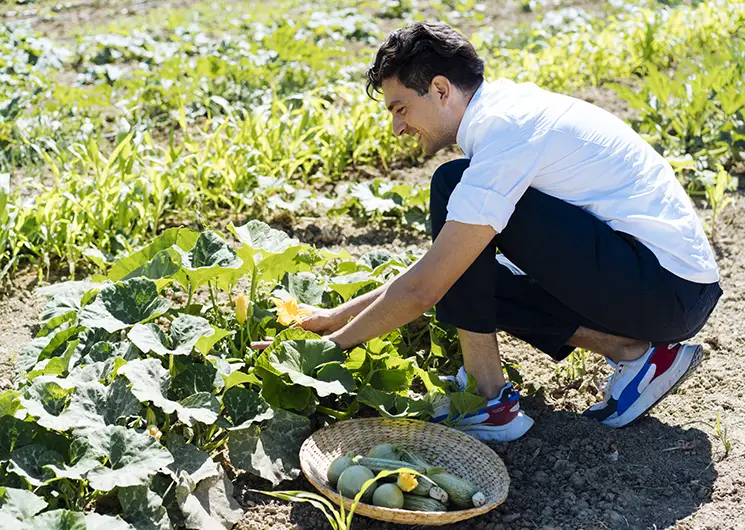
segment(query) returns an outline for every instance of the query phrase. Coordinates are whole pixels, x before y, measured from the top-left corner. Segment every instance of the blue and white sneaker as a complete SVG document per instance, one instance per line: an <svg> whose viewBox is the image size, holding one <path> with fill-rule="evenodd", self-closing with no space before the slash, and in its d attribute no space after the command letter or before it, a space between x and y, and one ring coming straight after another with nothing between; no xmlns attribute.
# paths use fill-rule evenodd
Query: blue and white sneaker
<svg viewBox="0 0 745 530"><path fill-rule="evenodd" d="M506 442L516 440L522 436L532 427L534 420L525 414L520 408L519 401L520 395L508 381L498 396L488 401L486 407L475 413L455 419L448 424L482 441ZM433 422L441 423L447 420L450 412L449 401L445 395L442 400L435 409L435 413L432 419ZM461 367L456 377L442 377L446 380L454 381L460 390L464 391L466 387L467 377L465 370Z"/></svg>
<svg viewBox="0 0 745 530"><path fill-rule="evenodd" d="M645 414L681 383L696 369L703 359L703 348L699 345L666 344L652 347L638 359L631 361L625 361L617 363L609 362L615 369L614 373L601 383L601 390L604 394L604 401L585 410L584 415L596 419L606 425L616 428L626 426Z"/></svg>

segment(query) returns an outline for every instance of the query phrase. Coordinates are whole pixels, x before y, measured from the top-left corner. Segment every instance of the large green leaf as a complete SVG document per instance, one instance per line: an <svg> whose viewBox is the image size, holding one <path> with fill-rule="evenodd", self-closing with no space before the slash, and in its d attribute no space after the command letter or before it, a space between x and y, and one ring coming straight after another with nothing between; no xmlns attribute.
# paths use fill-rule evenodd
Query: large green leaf
<svg viewBox="0 0 745 530"><path fill-rule="evenodd" d="M282 377L278 376L271 372L260 367L256 367L255 372L261 379L261 397L265 400L273 407L281 409L290 409L300 411L305 411L312 404L314 397L311 388L286 382Z"/></svg>
<svg viewBox="0 0 745 530"><path fill-rule="evenodd" d="M428 400L420 399L416 400L411 398L394 393L386 392L367 386L359 391L358 398L360 402L371 407L384 417L391 418L422 417L430 418L433 414L434 410L432 404Z"/></svg>
<svg viewBox="0 0 745 530"><path fill-rule="evenodd" d="M111 333L121 330L139 323L143 323L158 317L167 311L170 306L170 302L159 297L156 285L152 280L141 278L132 278L103 288L97 295L95 300L81 311L79 319L81 324L90 328L102 328Z"/></svg>
<svg viewBox="0 0 745 530"><path fill-rule="evenodd" d="M195 483L199 483L203 479L217 475L219 465L210 458L209 454L196 447L194 444L186 443L180 435L172 433L168 435L167 446L174 460L168 467L171 477L176 481L182 472L187 474Z"/></svg>
<svg viewBox="0 0 745 530"><path fill-rule="evenodd" d="M334 361L340 362L344 360L344 355L334 342L326 340L286 340L260 358L259 362L263 368L273 372L277 375L286 374L293 383L312 388L322 397L332 394L345 394L349 392L340 381L325 381L315 377L316 372L320 365Z"/></svg>
<svg viewBox="0 0 745 530"><path fill-rule="evenodd" d="M290 295L303 303L315 306L321 305L325 288L322 282L314 274L307 272L300 272L296 274L286 274L281 281L285 291Z"/></svg>
<svg viewBox="0 0 745 530"><path fill-rule="evenodd" d="M343 367L342 363L338 362L330 362L320 366L317 372L317 378L322 381L333 382L337 382L348 392L353 392L356 388L356 386L353 374L347 369Z"/></svg>
<svg viewBox="0 0 745 530"><path fill-rule="evenodd" d="M76 512L60 509L42 513L24 521L21 530L87 530L85 515L83 512Z"/></svg>
<svg viewBox="0 0 745 530"><path fill-rule="evenodd" d="M352 298L359 290L370 285L380 285L380 281L372 277L370 273L365 271L356 272L356 273L333 277L329 279L329 287L341 295L345 302Z"/></svg>
<svg viewBox="0 0 745 530"><path fill-rule="evenodd" d="M205 479L199 483L195 481L184 472L180 475L176 491L176 497L185 519L184 525L188 528L198 528L202 530L220 530L231 529L242 517L243 511L233 496L233 486L220 465L217 475Z"/></svg>
<svg viewBox="0 0 745 530"><path fill-rule="evenodd" d="M0 417L7 415L12 416L22 407L18 398L22 393L13 390L7 390L0 394Z"/></svg>
<svg viewBox="0 0 745 530"><path fill-rule="evenodd" d="M75 480L83 480L88 472L101 466L100 460L107 456L100 454L97 448L92 446L86 434L88 432L83 429L70 445L69 456L70 465L65 464L60 466L53 464L49 464L45 467L50 471L58 478L65 478Z"/></svg>
<svg viewBox="0 0 745 530"><path fill-rule="evenodd" d="M107 466L101 465L87 473L87 478L92 488L103 491L109 491L115 487L123 487L149 484L150 477L173 462L173 458L169 452L151 436L124 427L113 425L108 425L95 430L88 431L86 435L90 444L92 452L107 458Z"/></svg>
<svg viewBox="0 0 745 530"><path fill-rule="evenodd" d="M183 249L192 248L196 242L199 235L199 233L187 228L171 228L166 230L152 241L149 245L117 261L111 268L107 277L113 281L119 281L130 275L139 268L144 266L150 261L161 251L170 248L175 245Z"/></svg>
<svg viewBox="0 0 745 530"><path fill-rule="evenodd" d="M0 487L0 512L4 514L21 520L32 517L47 507L48 503L40 497L29 491L13 488Z"/></svg>
<svg viewBox="0 0 745 530"><path fill-rule="evenodd" d="M160 251L151 259L133 271L126 275L124 279L128 279L136 277L143 277L151 279L155 281L171 277L178 273L181 269L181 255L173 249L166 249Z"/></svg>
<svg viewBox="0 0 745 530"><path fill-rule="evenodd" d="M174 377L171 383L171 390L179 400L200 392L212 392L215 385L215 379L218 371L210 364L190 363Z"/></svg>
<svg viewBox="0 0 745 530"><path fill-rule="evenodd" d="M71 312L76 314L82 309L82 302L85 294L93 289L97 289L103 287L103 285L84 280L85 281L70 281L52 285L38 289L35 294L39 296L44 296L50 298L39 317L40 323L43 327L52 319L65 315Z"/></svg>
<svg viewBox="0 0 745 530"><path fill-rule="evenodd" d="M118 490L118 498L122 508L124 519L131 524L138 530L170 530L171 523L165 508L163 506L162 499L145 485L141 486L137 486L123 487Z"/></svg>
<svg viewBox="0 0 745 530"><path fill-rule="evenodd" d="M13 473L26 479L28 483L35 487L41 486L45 481L52 477L52 473L44 466L51 465L62 465L63 459L61 454L41 444L31 444L16 449L11 453L7 469L8 473Z"/></svg>
<svg viewBox="0 0 745 530"><path fill-rule="evenodd" d="M51 433L40 427L35 423L24 421L12 416L0 416L0 462L9 459L12 453L18 449L27 445L34 444L38 444L49 447L53 447L59 451L66 452L69 444L66 438L56 433Z"/></svg>
<svg viewBox="0 0 745 530"><path fill-rule="evenodd" d="M118 379L108 387L96 381L86 383L78 386L72 396L68 407L58 415L55 409L49 410L39 401L33 401L25 400L29 413L39 418L38 423L45 427L59 431L66 431L72 428L96 428L109 424L115 423L118 418L136 415L140 408L140 403L127 387L125 380ZM44 389L49 395L53 390L66 398L66 391L53 382L45 384Z"/></svg>
<svg viewBox="0 0 745 530"><path fill-rule="evenodd" d="M181 256L182 268L175 276L184 287L191 285L191 289L194 290L210 281L224 279L228 283L236 278L242 268L243 262L223 239L216 233L212 231L205 231L200 234L192 250L186 251L177 246L173 247Z"/></svg>
<svg viewBox="0 0 745 530"><path fill-rule="evenodd" d="M130 381L132 393L143 403L150 402L167 413L176 412L180 421L191 427L193 420L209 424L214 423L219 412L219 402L215 396L205 392L197 393L179 402L173 401L166 397L170 378L168 371L163 367L158 359L133 360L119 369L119 374L125 376Z"/></svg>
<svg viewBox="0 0 745 530"><path fill-rule="evenodd" d="M206 319L196 316L181 314L172 322L170 337L166 336L158 325L152 323L146 324L137 324L129 331L128 338L144 353L154 352L160 355L189 355L192 351L201 337L211 335L215 331Z"/></svg>
<svg viewBox="0 0 745 530"><path fill-rule="evenodd" d="M274 416L274 411L264 399L257 393L249 389L238 387L234 387L227 390L223 396L223 403L225 410L232 421L234 426L242 428L247 427L254 423L258 423L270 419Z"/></svg>
<svg viewBox="0 0 745 530"><path fill-rule="evenodd" d="M232 223L227 227L241 242L244 246L237 252L246 265L243 270L250 273L255 262L258 269L258 278L270 281L278 280L286 273L293 273L300 270L294 258L306 247L280 230L273 229L263 222L256 220L252 220L237 228ZM256 256L257 252L261 254L261 258L257 263Z"/></svg>
<svg viewBox="0 0 745 530"><path fill-rule="evenodd" d="M91 513L86 514L85 518L87 530L139 530L120 518L91 512Z"/></svg>
<svg viewBox="0 0 745 530"><path fill-rule="evenodd" d="M231 332L214 326L211 326L213 333L209 333L200 337L195 346L199 352L206 356L212 351L212 349L217 342L226 337L231 335Z"/></svg>
<svg viewBox="0 0 745 530"><path fill-rule="evenodd" d="M382 390L403 393L407 393L413 381L415 372L416 364L413 360L400 358L386 355L374 362L375 368L375 372L370 379L369 385Z"/></svg>
<svg viewBox="0 0 745 530"><path fill-rule="evenodd" d="M228 444L230 459L233 466L247 470L253 474L268 480L275 486L285 480L292 480L300 475L299 460L299 449L305 439L311 432L311 425L309 419L278 408L273 417L264 428L254 425L249 428L230 431Z"/></svg>
<svg viewBox="0 0 745 530"><path fill-rule="evenodd" d="M16 359L16 374L22 379L24 374L26 374L34 369L38 362L47 359L64 356L67 352L69 341L77 336L84 328L77 326L64 325L57 328L45 336L36 338L21 349Z"/></svg>
<svg viewBox="0 0 745 530"><path fill-rule="evenodd" d="M456 421L463 417L476 412L486 406L486 399L478 395L467 392L457 392L448 394L450 405L450 413L447 421Z"/></svg>
<svg viewBox="0 0 745 530"><path fill-rule="evenodd" d="M43 427L55 430L66 430L60 428L63 423L59 418L67 403L71 390L63 379L47 376L42 376L35 379L25 390L19 401L29 414L37 418L37 423Z"/></svg>

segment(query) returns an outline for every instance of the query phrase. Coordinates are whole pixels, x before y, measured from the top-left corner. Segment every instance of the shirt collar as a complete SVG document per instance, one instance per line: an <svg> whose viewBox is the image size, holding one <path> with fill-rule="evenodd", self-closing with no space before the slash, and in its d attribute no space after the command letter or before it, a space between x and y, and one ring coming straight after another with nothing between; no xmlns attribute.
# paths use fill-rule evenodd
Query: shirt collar
<svg viewBox="0 0 745 530"><path fill-rule="evenodd" d="M483 92L487 81L483 81L469 102L459 125L456 138L458 146L465 152L465 145L466 133L476 111L478 105L477 103Z"/></svg>

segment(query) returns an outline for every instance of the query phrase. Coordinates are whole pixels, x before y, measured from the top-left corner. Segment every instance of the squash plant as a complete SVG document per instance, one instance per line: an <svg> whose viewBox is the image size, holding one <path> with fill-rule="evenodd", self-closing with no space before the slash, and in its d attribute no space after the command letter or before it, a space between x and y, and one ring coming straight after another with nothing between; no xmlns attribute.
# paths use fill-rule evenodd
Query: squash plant
<svg viewBox="0 0 745 530"><path fill-rule="evenodd" d="M432 373L419 368L416 356L403 357L419 347L412 342L405 344L400 329L344 353L335 344L301 328L288 328L278 321L273 299L332 306L377 286L409 264L411 259L376 250L357 260L304 245L258 220L229 228L237 242L231 246L218 232L168 229L146 246L115 262L104 275L42 288L49 301L39 317L40 332L17 354L15 388L0 395L0 463L1 467L0 518L10 528L23 522L31 528L103 527L124 528L229 527L241 516L221 461L268 480L273 486L299 476L299 445L314 429L336 419L351 418L365 405L388 417L428 417L432 412L432 395L418 400L408 395L417 377L432 393L441 392ZM273 336L272 346L261 352L250 348L250 341ZM241 297L237 314L231 300Z"/></svg>

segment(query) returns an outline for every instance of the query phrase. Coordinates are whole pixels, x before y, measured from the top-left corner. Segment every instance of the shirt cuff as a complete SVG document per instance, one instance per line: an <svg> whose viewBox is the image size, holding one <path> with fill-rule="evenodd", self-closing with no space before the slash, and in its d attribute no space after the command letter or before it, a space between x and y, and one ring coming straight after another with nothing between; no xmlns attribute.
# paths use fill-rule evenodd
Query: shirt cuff
<svg viewBox="0 0 745 530"><path fill-rule="evenodd" d="M515 208L514 204L504 196L492 190L471 185L460 181L456 186L448 201L446 221L455 221L467 224L482 225L491 225L498 234L505 228Z"/></svg>

